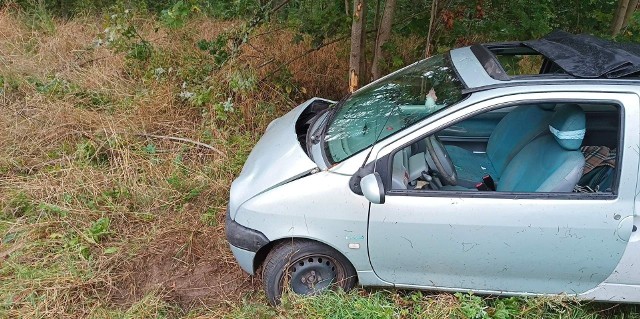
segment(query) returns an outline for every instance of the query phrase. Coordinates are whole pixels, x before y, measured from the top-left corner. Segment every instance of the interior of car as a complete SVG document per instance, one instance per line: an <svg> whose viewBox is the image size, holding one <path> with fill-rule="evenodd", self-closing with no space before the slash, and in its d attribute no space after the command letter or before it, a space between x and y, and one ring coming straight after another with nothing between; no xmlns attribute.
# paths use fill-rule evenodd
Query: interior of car
<svg viewBox="0 0 640 319"><path fill-rule="evenodd" d="M453 191L479 191L561 193L572 192L597 193L611 193L615 188L614 182L617 162L616 152L619 148L621 115L619 106L612 104L552 103L522 104L493 110L463 120L447 127L432 135L424 137L393 154L391 190Z"/></svg>

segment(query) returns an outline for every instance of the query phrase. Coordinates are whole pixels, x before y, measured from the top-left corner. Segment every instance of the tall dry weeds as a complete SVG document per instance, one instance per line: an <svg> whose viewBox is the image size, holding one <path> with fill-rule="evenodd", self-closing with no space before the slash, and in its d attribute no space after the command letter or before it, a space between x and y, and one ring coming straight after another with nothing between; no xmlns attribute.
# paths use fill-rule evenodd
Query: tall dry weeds
<svg viewBox="0 0 640 319"><path fill-rule="evenodd" d="M255 291L256 281L240 271L227 247L222 226L229 185L250 148L270 121L310 96L327 94L334 98L340 96L346 55L340 43L304 56L283 67L290 77L260 82L257 89L234 99L236 111L226 122L216 118L216 110L211 104L195 107L177 97L181 87L177 74L156 80L148 74L155 63L167 69L194 69L211 57L195 48L195 40L214 36L237 23L198 18L181 30L165 30L152 18L141 16L139 30L158 52L155 62L137 63L128 60L125 54L93 43L103 30L103 18L86 17L65 21L54 20L54 29L46 32L29 27L15 14L6 9L0 12L0 206L0 263L0 317L108 317L124 315L135 317L163 313L176 316L193 307L212 313L238 303L245 294ZM256 37L243 51L235 64L206 75L213 86L238 68L245 68L262 78L304 52L304 45L293 45L288 34L273 33ZM208 143L220 153L192 144L153 136L179 137ZM281 86L294 84L296 92L289 92ZM263 103L273 106L260 111L255 108Z"/></svg>

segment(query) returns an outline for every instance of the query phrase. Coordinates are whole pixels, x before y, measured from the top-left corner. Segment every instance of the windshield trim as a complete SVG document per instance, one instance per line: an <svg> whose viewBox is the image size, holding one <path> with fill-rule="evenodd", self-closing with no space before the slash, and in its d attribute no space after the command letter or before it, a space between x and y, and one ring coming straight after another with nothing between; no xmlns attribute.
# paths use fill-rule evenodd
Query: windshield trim
<svg viewBox="0 0 640 319"><path fill-rule="evenodd" d="M344 104L354 93L348 93L342 98L337 102L329 106L324 115L326 118L322 119L324 122L320 132L320 152L322 159L327 167L332 167L330 166L337 164L331 162L328 157L325 149L326 145L325 136L326 138L327 129L340 109ZM317 120L320 120L320 116ZM314 126L312 125L310 128Z"/></svg>

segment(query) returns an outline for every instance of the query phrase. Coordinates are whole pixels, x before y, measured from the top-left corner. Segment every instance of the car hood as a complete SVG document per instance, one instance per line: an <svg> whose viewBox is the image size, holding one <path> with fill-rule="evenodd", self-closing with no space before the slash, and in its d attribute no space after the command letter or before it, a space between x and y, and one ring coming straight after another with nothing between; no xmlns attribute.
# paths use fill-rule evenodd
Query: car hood
<svg viewBox="0 0 640 319"><path fill-rule="evenodd" d="M240 205L258 194L307 174L316 169L317 165L309 158L298 141L295 129L296 122L301 113L318 98L313 98L296 107L288 113L270 123L262 137L255 146L249 155L240 174L231 185L229 207L229 212L233 220Z"/></svg>

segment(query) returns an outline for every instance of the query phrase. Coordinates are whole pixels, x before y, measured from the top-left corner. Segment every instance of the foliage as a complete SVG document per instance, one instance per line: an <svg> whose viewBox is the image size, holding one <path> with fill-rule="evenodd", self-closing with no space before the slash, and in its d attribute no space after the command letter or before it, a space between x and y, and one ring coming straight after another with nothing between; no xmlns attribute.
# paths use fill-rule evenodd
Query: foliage
<svg viewBox="0 0 640 319"><path fill-rule="evenodd" d="M203 10L209 15L216 18L227 19L233 19L242 18L247 19L252 18L261 7L261 4L265 1L251 0L236 0L230 1L226 0L204 0L200 2Z"/></svg>
<svg viewBox="0 0 640 319"><path fill-rule="evenodd" d="M109 234L110 219L105 217L101 217L93 223L87 231L87 235L94 243L98 242Z"/></svg>
<svg viewBox="0 0 640 319"><path fill-rule="evenodd" d="M227 44L229 40L229 35L225 34L221 34L214 39L210 40L201 39L197 44L197 45L200 50L207 52L214 57L214 63L218 66L220 66L227 62L230 57L230 53L227 47Z"/></svg>
<svg viewBox="0 0 640 319"><path fill-rule="evenodd" d="M617 38L617 40L637 43L640 42L640 11L636 11L630 18L629 24Z"/></svg>
<svg viewBox="0 0 640 319"><path fill-rule="evenodd" d="M7 205L3 208L4 218L11 217L15 218L24 216L29 214L34 210L34 205L32 201L26 193L22 192L18 192L8 201Z"/></svg>
<svg viewBox="0 0 640 319"><path fill-rule="evenodd" d="M160 20L168 27L174 29L183 27L192 12L196 12L200 10L198 6L182 0L178 0L172 7L161 11Z"/></svg>
<svg viewBox="0 0 640 319"><path fill-rule="evenodd" d="M583 32L606 36L616 5L616 0L565 1L559 0L528 1L524 0L440 0L434 40L439 51L459 45L479 41L494 41L537 38L555 29L561 29L573 32ZM117 6L139 11L147 11L158 14L164 25L174 29L182 27L195 12L222 19L246 19L247 23L243 26L212 39L204 39L197 44L199 48L213 55L217 65L221 65L236 54L239 47L247 41L247 36L259 25L265 21L283 23L295 31L292 41L299 42L309 36L311 47L318 47L331 40L349 35L351 17L349 13L353 9L340 0L329 0L311 1L305 0L285 1L284 7L277 1L243 0L228 1L222 0L165 0L161 1L139 0L130 0L126 2L119 1ZM414 1L408 0L398 0L393 31L396 37L418 36L426 39L431 11L431 0ZM92 0L37 1L33 0L18 0L19 5L38 16L41 25L51 25L49 13L66 16L89 12L99 12L110 7L105 3ZM640 14L636 13L619 40L631 41L638 39L640 32ZM375 30L380 19L376 4L371 1L367 15L367 30ZM145 57L150 48L141 40L132 56L139 58ZM425 47L416 47L412 59L419 57ZM399 54L391 52L390 61L398 61ZM136 34L125 28L124 37L131 37ZM386 67L394 70L404 63L395 63ZM370 33L370 44L374 41L375 33Z"/></svg>
<svg viewBox="0 0 640 319"><path fill-rule="evenodd" d="M96 46L105 45L119 52L126 52L128 57L140 61L145 61L149 59L153 52L153 48L150 42L143 37L138 31L138 27L135 21L134 11L121 5L115 5L111 10L103 36L96 40Z"/></svg>
<svg viewBox="0 0 640 319"><path fill-rule="evenodd" d="M345 1L332 0L328 1L295 1L280 13L278 13L277 18L290 24L296 28L298 33L292 40L299 41L303 39L305 35L311 36L311 43L312 47L317 47L326 42L338 36L343 36L350 33L351 17L345 13Z"/></svg>

